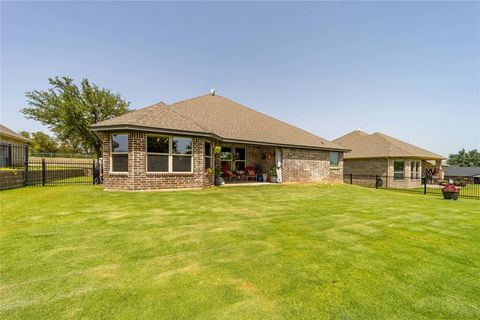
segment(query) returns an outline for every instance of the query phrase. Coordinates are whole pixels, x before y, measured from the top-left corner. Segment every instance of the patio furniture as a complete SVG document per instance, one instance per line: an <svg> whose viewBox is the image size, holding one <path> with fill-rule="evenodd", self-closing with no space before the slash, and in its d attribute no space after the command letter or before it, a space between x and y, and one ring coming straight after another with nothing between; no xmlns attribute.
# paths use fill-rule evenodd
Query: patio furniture
<svg viewBox="0 0 480 320"><path fill-rule="evenodd" d="M234 176L235 176L233 172L229 170L227 165L222 165L222 178L223 178L227 181L231 181Z"/></svg>
<svg viewBox="0 0 480 320"><path fill-rule="evenodd" d="M257 179L257 175L255 171L254 167L246 167L246 171L245 175L246 179L247 182L249 178L253 178L255 182Z"/></svg>

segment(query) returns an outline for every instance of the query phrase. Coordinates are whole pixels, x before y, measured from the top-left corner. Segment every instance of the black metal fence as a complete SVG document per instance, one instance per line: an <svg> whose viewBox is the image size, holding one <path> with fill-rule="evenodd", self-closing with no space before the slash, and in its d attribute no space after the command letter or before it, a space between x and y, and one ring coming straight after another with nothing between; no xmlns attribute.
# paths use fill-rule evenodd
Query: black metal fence
<svg viewBox="0 0 480 320"><path fill-rule="evenodd" d="M0 171L0 190L26 186L48 186L71 185L88 185L99 184L103 182L102 175L102 164L95 160L60 161L48 159L43 159L25 162L22 167L7 169Z"/></svg>
<svg viewBox="0 0 480 320"><path fill-rule="evenodd" d="M423 177L409 176L399 177L383 175L344 174L344 183L345 183L380 189L387 189L397 191L401 191L421 194L425 194L443 196L442 188L450 182L452 182L459 187L459 198L474 199L480 200L480 184L468 179L459 179L451 181L430 177Z"/></svg>
<svg viewBox="0 0 480 320"><path fill-rule="evenodd" d="M26 162L28 162L28 145L27 145L1 143L0 144L0 168L14 168L23 167Z"/></svg>

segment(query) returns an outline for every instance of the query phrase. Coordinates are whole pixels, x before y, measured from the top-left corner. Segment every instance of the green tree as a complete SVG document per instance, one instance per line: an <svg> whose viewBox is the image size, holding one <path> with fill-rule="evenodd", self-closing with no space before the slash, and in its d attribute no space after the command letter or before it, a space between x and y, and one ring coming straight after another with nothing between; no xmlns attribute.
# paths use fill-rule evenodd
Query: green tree
<svg viewBox="0 0 480 320"><path fill-rule="evenodd" d="M465 167L480 166L480 152L477 151L479 150L474 149L467 152L465 149L461 149L458 153L454 154L450 154L448 160L448 164L453 165L455 165Z"/></svg>
<svg viewBox="0 0 480 320"><path fill-rule="evenodd" d="M59 150L58 149L57 143L54 138L45 133L38 131L39 132L34 132L32 133L30 138L29 139L31 140L30 145L30 149L35 153L55 153Z"/></svg>
<svg viewBox="0 0 480 320"><path fill-rule="evenodd" d="M27 139L31 139L30 133L26 131L21 131L18 133Z"/></svg>
<svg viewBox="0 0 480 320"><path fill-rule="evenodd" d="M78 87L74 82L74 80L68 77L57 77L53 78L49 78L49 82L52 87L45 91L34 90L26 93L28 107L21 109L27 118L39 121L50 128L56 135L60 141L74 141L79 142L84 150L92 150L99 157L101 158L102 142L95 132L91 131L89 127L93 124L126 113L129 105L119 94L114 94L108 89L101 88L85 79L83 79Z"/></svg>

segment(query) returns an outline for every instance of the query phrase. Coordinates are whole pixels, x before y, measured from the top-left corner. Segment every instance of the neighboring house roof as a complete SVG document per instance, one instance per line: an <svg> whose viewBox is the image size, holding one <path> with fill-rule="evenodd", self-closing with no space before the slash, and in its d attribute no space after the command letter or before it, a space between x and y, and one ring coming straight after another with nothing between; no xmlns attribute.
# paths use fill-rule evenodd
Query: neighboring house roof
<svg viewBox="0 0 480 320"><path fill-rule="evenodd" d="M454 166L450 166L444 169L444 174L445 176L458 177L474 177L480 175L480 167L466 167Z"/></svg>
<svg viewBox="0 0 480 320"><path fill-rule="evenodd" d="M239 142L303 147L308 148L347 151L348 149L296 127L276 119L218 95L213 96L209 94L175 103L168 106L163 103L149 107L133 111L121 116L95 124L91 128L99 131L128 129L143 130L148 131L154 129L167 132L171 131L189 133L206 136L212 136L226 142Z"/></svg>
<svg viewBox="0 0 480 320"><path fill-rule="evenodd" d="M15 140L19 140L19 141L24 143L28 143L30 140L26 138L12 130L8 128L1 124L0 125L0 135L8 137Z"/></svg>
<svg viewBox="0 0 480 320"><path fill-rule="evenodd" d="M360 130L356 130L334 140L332 141L351 149L352 151L344 155L345 159L383 158L404 157L439 160L446 158L444 157L408 143L378 132L371 134L366 133Z"/></svg>

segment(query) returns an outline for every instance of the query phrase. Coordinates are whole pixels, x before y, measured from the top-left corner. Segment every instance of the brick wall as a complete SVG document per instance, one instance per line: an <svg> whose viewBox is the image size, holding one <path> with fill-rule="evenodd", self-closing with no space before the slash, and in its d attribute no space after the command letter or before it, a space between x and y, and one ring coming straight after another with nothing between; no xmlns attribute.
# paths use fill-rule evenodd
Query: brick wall
<svg viewBox="0 0 480 320"><path fill-rule="evenodd" d="M375 176L378 175L383 180L383 187L396 188L412 188L421 186L421 174L424 163L420 160L415 159L403 158L388 159L384 158L373 158L369 159L344 159L344 172L346 175L353 174L353 184L369 186L375 186ZM394 161L404 161L404 180L394 180ZM420 161L420 178L410 179L411 162ZM349 183L349 178L345 180Z"/></svg>
<svg viewBox="0 0 480 320"><path fill-rule="evenodd" d="M330 168L330 151L311 150L288 148L282 148L282 173L284 182L320 181L343 182L343 156L340 152L339 167L337 168Z"/></svg>
<svg viewBox="0 0 480 320"><path fill-rule="evenodd" d="M193 144L193 173L146 173L146 134L141 132L130 132L128 147L128 173L110 173L110 134L106 133L103 136L104 148L103 152L104 164L104 184L106 189L119 190L145 190L206 187L214 184L214 175L205 175L204 166L204 138L196 137L192 138ZM339 182L343 181L343 161L341 152L339 168L330 168L329 151L322 151L287 148L282 148L282 163L283 181L288 182L313 181L330 181ZM246 146L246 166L253 166L258 163L262 166L264 172L268 173L271 168L275 166L275 148L264 146Z"/></svg>
<svg viewBox="0 0 480 320"><path fill-rule="evenodd" d="M275 166L275 148L266 146L246 146L246 156L247 166L254 167L258 163L262 168L263 173L269 173L270 169Z"/></svg>
<svg viewBox="0 0 480 320"><path fill-rule="evenodd" d="M198 188L210 186L214 183L214 174L206 175L204 169L204 146L205 138L192 137L193 149L193 173L147 173L146 166L147 157L146 150L146 134L141 132L129 132L128 147L128 173L114 173L110 172L110 134L104 134L104 148L103 152L104 164L104 184L106 189L119 190L145 190L166 189L189 188Z"/></svg>
<svg viewBox="0 0 480 320"><path fill-rule="evenodd" d="M0 190L4 190L14 188L20 187L24 186L24 171L22 170L7 170L3 171L4 170L0 171Z"/></svg>
<svg viewBox="0 0 480 320"><path fill-rule="evenodd" d="M412 159L404 158L397 158L393 159L388 159L388 173L389 179L388 177L387 187L392 188L417 188L422 186L421 180L422 166L423 165L421 160ZM404 161L404 180L395 180L392 178L390 178L394 176L394 161ZM420 173L418 178L411 179L411 175L410 171L411 169L411 163L416 161L420 161Z"/></svg>

